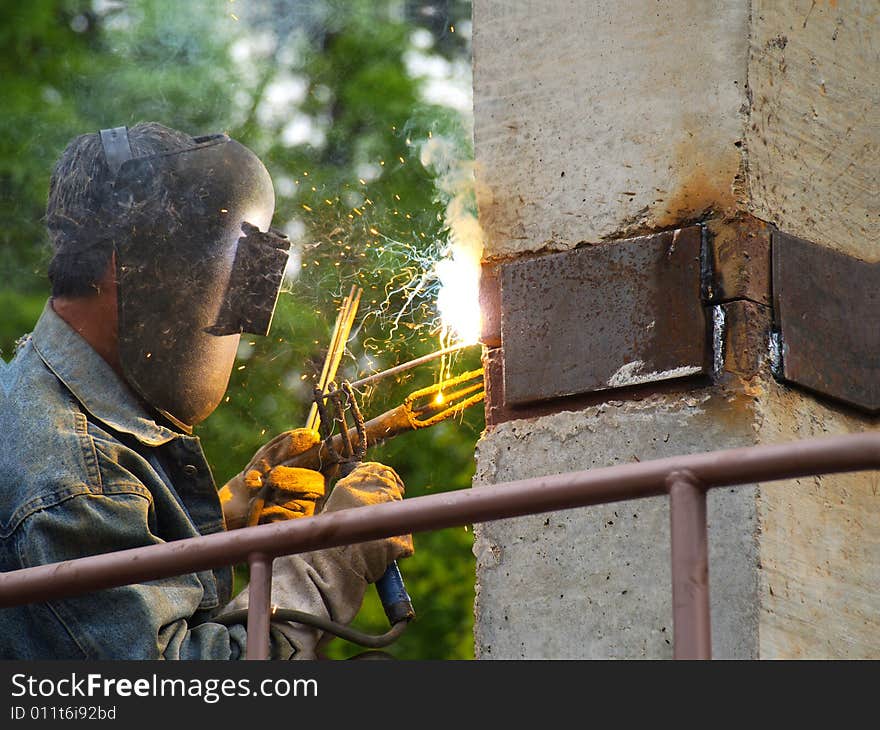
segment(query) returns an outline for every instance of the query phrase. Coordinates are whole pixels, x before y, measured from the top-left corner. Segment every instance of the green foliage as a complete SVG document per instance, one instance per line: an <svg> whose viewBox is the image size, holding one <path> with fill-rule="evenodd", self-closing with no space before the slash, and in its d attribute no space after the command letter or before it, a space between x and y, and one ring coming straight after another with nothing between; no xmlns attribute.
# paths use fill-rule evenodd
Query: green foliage
<svg viewBox="0 0 880 730"><path fill-rule="evenodd" d="M198 431L219 484L236 474L267 437L303 424L340 302L354 283L364 289L359 319L339 375L352 379L424 354L439 346L431 266L447 245L445 211L450 193L419 160L421 145L441 136L464 162L471 157L468 120L449 108L423 103L421 82L406 71L414 23L424 21L436 37L433 51L453 60L467 56L466 41L447 27L468 17L468 3L406 3L408 20L395 15L396 1L352 0L348 2L273 0L232 5L225 0L110 2L94 4L85 0L6 1L0 37L0 85L5 107L0 146L2 277L9 286L0 293L0 347L7 358L16 339L31 328L45 300L48 251L43 219L50 168L68 140L80 133L151 119L196 134L225 130L261 155L276 183L276 225L294 234L299 271L282 294L269 338L244 337L225 401ZM401 658L467 658L472 656L473 555L471 533L462 528L416 536L416 555L401 565L420 617L391 651ZM368 455L395 467L407 483L409 496L470 486L474 444L483 426L481 409L472 408L463 419L402 436ZM412 390L436 381L439 365L423 367L365 393L363 409L370 418L396 405ZM369 631L384 632L387 622L372 593L356 623ZM471 351L452 362L453 373L480 366L478 353ZM418 12L421 5L453 7L450 18ZM334 641L331 656L350 656L357 648Z"/></svg>

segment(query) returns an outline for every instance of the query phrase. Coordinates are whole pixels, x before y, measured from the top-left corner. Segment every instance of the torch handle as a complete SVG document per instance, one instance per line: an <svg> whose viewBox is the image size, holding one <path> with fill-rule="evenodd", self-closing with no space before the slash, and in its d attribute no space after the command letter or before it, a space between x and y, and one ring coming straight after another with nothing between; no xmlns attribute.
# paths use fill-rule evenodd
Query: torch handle
<svg viewBox="0 0 880 730"><path fill-rule="evenodd" d="M388 566L385 573L376 583L377 591L387 617L392 626L402 621L409 621L415 617L415 613L410 596L408 594L396 560Z"/></svg>
<svg viewBox="0 0 880 730"><path fill-rule="evenodd" d="M365 428L368 445L374 446L388 439L415 428L407 414L406 407L401 405L367 422ZM325 443L321 442L308 450L284 462L283 466L307 468L320 471L333 463ZM344 440L342 434L337 433L332 440L333 449L338 453L342 453ZM353 447L357 448L360 443L360 438L356 428L351 428L347 433Z"/></svg>
<svg viewBox="0 0 880 730"><path fill-rule="evenodd" d="M384 610L391 626L415 618L415 613L411 599L407 591L396 560L387 566L385 573L376 582L376 589ZM344 477L351 473L357 467L357 462L346 462L341 465L340 476Z"/></svg>

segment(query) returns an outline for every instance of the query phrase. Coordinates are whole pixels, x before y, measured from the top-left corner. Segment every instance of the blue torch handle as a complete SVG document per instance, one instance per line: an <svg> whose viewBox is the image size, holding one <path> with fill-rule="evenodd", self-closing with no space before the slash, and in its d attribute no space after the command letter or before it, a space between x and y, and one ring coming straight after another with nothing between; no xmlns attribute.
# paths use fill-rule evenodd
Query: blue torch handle
<svg viewBox="0 0 880 730"><path fill-rule="evenodd" d="M389 622L393 625L402 621L411 620L415 615L414 609L396 561L393 561L388 567L385 573L376 583L377 591Z"/></svg>

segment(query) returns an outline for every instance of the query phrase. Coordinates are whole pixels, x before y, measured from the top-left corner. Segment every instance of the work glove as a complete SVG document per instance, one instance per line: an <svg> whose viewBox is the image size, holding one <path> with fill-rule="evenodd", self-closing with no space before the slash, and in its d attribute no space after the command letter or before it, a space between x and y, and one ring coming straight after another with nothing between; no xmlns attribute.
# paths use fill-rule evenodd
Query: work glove
<svg viewBox="0 0 880 730"><path fill-rule="evenodd" d="M266 497L259 514L259 524L313 515L317 504L325 495L325 478L320 472L310 469L284 466L283 462L300 455L319 443L320 437L316 431L303 428L285 432L275 437L257 451L245 469L234 477L220 489L219 495L227 529L235 529L246 525L257 498Z"/></svg>
<svg viewBox="0 0 880 730"><path fill-rule="evenodd" d="M272 605L283 608L291 608L326 617L348 625L360 609L368 584L378 580L392 561L413 555L412 536L405 535L276 558L273 562ZM358 464L350 474L337 482L321 512L331 512L366 505L401 500L405 492L404 484L393 469L375 462ZM273 623L273 632L281 633L294 649L294 658L311 659L318 657L320 645L330 638L314 627L292 623ZM246 588L226 609L233 610L247 607L248 593Z"/></svg>
<svg viewBox="0 0 880 730"><path fill-rule="evenodd" d="M325 504L323 513L391 501L402 500L405 490L403 482L393 469L377 462L364 462L356 466L350 474L337 482ZM397 559L411 556L414 550L411 534L339 547L341 551L348 552L352 568L368 583L373 583L382 576L390 563Z"/></svg>

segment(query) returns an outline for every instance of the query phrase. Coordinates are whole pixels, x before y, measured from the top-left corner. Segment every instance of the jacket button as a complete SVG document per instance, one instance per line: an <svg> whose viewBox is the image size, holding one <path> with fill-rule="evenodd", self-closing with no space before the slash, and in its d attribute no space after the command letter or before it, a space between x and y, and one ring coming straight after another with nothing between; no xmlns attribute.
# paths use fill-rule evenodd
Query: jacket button
<svg viewBox="0 0 880 730"><path fill-rule="evenodd" d="M186 476L191 477L195 477L198 473L198 469L195 465L187 464L183 466L183 472Z"/></svg>

